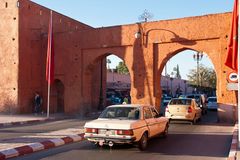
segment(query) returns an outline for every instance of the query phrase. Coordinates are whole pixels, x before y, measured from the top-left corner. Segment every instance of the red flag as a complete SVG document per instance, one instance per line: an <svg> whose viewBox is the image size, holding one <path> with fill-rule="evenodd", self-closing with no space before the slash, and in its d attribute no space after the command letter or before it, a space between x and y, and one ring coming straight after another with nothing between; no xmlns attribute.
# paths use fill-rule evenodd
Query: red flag
<svg viewBox="0 0 240 160"><path fill-rule="evenodd" d="M238 18L239 14L238 7L238 0L235 0L234 5L232 16L232 23L231 32L229 38L227 54L228 54L227 57L225 64L227 66L236 71L238 70Z"/></svg>
<svg viewBox="0 0 240 160"><path fill-rule="evenodd" d="M47 57L46 66L46 79L49 84L51 84L54 80L54 44L53 35L52 18L52 10L51 12L49 24L48 37Z"/></svg>

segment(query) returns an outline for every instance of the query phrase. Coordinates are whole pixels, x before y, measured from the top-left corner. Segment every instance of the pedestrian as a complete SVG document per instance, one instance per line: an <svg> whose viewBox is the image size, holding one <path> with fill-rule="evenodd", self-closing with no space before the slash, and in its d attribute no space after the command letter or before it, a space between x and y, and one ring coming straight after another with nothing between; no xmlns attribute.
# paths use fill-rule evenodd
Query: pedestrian
<svg viewBox="0 0 240 160"><path fill-rule="evenodd" d="M125 101L125 104L128 104L128 99L126 95L123 100L124 103Z"/></svg>
<svg viewBox="0 0 240 160"><path fill-rule="evenodd" d="M34 105L34 113L37 114L40 112L41 108L42 101L42 97L40 96L38 92L35 92Z"/></svg>

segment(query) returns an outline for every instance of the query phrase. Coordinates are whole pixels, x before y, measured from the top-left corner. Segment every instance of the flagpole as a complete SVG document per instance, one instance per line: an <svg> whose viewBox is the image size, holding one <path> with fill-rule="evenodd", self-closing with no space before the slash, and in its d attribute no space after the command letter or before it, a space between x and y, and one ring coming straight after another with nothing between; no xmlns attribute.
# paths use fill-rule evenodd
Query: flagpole
<svg viewBox="0 0 240 160"><path fill-rule="evenodd" d="M51 78L51 58L52 50L52 46L50 43L49 50L49 57L48 55L49 60L48 67L48 92L47 107L47 118L49 118L49 114L50 106L49 108L50 104L50 94L51 86L50 82ZM50 16L50 22L51 26L50 27L52 28L52 11L51 9ZM51 31L49 38L50 38L49 40L51 44L52 42L52 29L49 30Z"/></svg>
<svg viewBox="0 0 240 160"><path fill-rule="evenodd" d="M240 50L239 39L240 35L239 37L240 33L239 22L239 18L238 20L238 33L237 37L238 43L238 64L237 62L238 66L238 98L237 102L238 112L238 146L240 149L240 130L239 126L240 114L240 102L239 104L240 100L240 78L239 80L240 74ZM239 0L238 1L238 6L237 4L238 8L238 17L240 12L239 7Z"/></svg>

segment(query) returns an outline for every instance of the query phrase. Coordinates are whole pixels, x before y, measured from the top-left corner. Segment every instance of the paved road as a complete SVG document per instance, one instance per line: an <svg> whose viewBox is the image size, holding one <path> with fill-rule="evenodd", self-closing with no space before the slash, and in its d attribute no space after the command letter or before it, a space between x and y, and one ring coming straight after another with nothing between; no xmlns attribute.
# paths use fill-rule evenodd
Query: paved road
<svg viewBox="0 0 240 160"><path fill-rule="evenodd" d="M90 160L94 159L101 160L120 160L125 159L134 160L138 159L139 160L154 160L156 159L167 160L218 160L225 159L228 155L229 150L232 138L231 133L233 129L233 126L231 126L215 123L217 120L216 116L216 112L209 112L208 115L202 118L202 122L197 125L191 125L187 123L172 123L170 126L169 135L166 139L160 138L150 140L148 149L144 152L140 152L136 147L127 145L121 146L115 146L111 149L107 147L100 148L86 141L81 142L68 145L49 150L39 152L29 155L13 159L16 160L61 160L80 160L78 159Z"/></svg>

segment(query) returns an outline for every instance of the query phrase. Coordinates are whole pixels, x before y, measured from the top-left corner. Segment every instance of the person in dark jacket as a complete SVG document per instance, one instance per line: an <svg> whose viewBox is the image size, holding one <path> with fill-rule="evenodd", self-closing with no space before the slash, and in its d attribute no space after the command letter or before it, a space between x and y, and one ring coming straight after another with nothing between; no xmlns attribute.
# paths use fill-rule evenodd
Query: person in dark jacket
<svg viewBox="0 0 240 160"><path fill-rule="evenodd" d="M39 94L38 92L35 93L34 102L34 113L37 114L41 111L42 98Z"/></svg>

